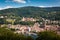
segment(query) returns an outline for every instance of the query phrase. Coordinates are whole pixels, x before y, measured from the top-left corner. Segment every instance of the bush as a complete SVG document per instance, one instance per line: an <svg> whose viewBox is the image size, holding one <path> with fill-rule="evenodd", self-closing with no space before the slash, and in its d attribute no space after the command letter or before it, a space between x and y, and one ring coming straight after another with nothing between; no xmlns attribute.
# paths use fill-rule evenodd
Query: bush
<svg viewBox="0 0 60 40"><path fill-rule="evenodd" d="M2 28L0 28L0 40L33 40L33 38L28 36L25 36L21 34L16 34L9 30Z"/></svg>
<svg viewBox="0 0 60 40"><path fill-rule="evenodd" d="M55 33L51 31L46 31L38 33L38 38L35 40L60 40L60 36Z"/></svg>

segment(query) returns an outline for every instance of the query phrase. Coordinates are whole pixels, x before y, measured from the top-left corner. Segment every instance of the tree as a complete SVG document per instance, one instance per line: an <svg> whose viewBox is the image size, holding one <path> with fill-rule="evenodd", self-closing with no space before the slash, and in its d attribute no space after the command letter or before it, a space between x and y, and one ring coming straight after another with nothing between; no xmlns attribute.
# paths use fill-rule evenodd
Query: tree
<svg viewBox="0 0 60 40"><path fill-rule="evenodd" d="M46 31L38 33L38 38L35 40L60 40L60 36L55 33L51 31Z"/></svg>
<svg viewBox="0 0 60 40"><path fill-rule="evenodd" d="M34 39L30 36L26 36L22 34L18 34L14 33L10 30L4 28L0 28L0 40L32 40Z"/></svg>

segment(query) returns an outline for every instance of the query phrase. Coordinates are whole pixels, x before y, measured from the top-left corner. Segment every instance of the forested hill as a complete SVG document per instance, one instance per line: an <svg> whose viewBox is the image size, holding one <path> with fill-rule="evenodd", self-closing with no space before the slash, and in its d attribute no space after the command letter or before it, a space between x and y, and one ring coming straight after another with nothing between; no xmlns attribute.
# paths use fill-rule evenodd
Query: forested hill
<svg viewBox="0 0 60 40"><path fill-rule="evenodd" d="M0 10L0 15L8 15L6 16L10 15L19 16L24 17L22 16L29 17L41 17L53 20L60 20L60 7L48 7L44 8L38 7L29 6L27 7L23 7L17 8L13 8L2 10Z"/></svg>

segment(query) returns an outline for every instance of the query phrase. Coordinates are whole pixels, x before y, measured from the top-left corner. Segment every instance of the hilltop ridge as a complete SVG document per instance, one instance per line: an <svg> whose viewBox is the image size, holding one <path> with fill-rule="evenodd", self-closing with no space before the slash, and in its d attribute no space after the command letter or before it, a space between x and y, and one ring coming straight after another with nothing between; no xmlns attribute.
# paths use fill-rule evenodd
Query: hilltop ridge
<svg viewBox="0 0 60 40"><path fill-rule="evenodd" d="M46 7L44 8L31 6L28 6L24 7L16 8L12 8L1 10L0 11L0 15L8 15L6 16L11 15L24 17L41 17L52 20L60 20L60 7Z"/></svg>

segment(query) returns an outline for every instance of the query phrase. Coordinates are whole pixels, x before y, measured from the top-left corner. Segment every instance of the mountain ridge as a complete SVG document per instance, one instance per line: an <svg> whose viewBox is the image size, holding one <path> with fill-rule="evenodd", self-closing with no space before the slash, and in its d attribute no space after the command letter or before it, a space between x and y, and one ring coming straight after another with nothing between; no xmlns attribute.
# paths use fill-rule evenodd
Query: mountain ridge
<svg viewBox="0 0 60 40"><path fill-rule="evenodd" d="M22 16L27 17L41 17L53 20L60 20L60 7L49 7L45 8L47 7L44 8L31 6L27 6L25 7L15 8L11 8L3 10L0 10L0 14L3 15L16 15L14 16L18 15L16 16L21 16L24 17Z"/></svg>

